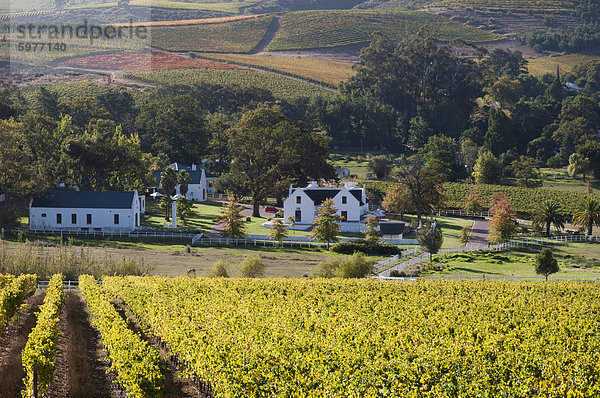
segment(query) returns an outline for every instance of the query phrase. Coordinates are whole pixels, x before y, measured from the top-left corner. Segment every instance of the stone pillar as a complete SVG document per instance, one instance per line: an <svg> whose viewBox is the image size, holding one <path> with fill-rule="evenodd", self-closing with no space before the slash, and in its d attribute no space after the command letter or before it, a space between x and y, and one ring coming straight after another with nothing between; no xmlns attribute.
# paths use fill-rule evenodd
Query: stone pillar
<svg viewBox="0 0 600 398"><path fill-rule="evenodd" d="M177 207L177 202L176 200L172 200L172 228L177 228L177 210L176 205Z"/></svg>

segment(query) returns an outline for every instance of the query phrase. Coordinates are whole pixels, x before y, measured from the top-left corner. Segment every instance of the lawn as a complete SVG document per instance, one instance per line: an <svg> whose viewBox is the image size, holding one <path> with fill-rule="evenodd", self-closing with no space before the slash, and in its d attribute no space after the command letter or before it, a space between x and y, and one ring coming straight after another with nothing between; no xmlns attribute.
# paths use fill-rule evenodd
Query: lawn
<svg viewBox="0 0 600 398"><path fill-rule="evenodd" d="M434 261L448 267L442 271L432 272L426 272L426 276L479 276L483 274L491 276L536 276L535 269L535 256L539 251L540 247L524 247L508 252L477 254L479 253L466 253L441 255L434 257ZM553 253L559 261L560 271L555 275L560 276L564 275L576 276L600 276L600 243L589 243L573 243L551 246Z"/></svg>
<svg viewBox="0 0 600 398"><path fill-rule="evenodd" d="M339 160L333 162L333 166L338 166L348 168L350 171L351 176L354 175L359 179L363 180L367 178L367 174L372 172L368 171L368 167L369 160Z"/></svg>
<svg viewBox="0 0 600 398"><path fill-rule="evenodd" d="M463 227L473 225L473 221L468 219L448 217L437 217L436 215L435 219L442 230L444 241L443 239L442 249L461 247L465 245L460 240L460 232ZM408 222L416 219L416 216L412 215L405 215L404 220ZM404 239L414 239L415 237L413 234L409 235L405 234ZM423 217L425 221L430 219Z"/></svg>
<svg viewBox="0 0 600 398"><path fill-rule="evenodd" d="M215 219L221 207L220 203L207 201L209 202L195 203L193 205L196 215L192 218L188 220L186 226L180 219L178 222L178 226L208 232L215 223ZM158 202L148 201L146 205L147 214L142 221L142 226L153 228L162 228L165 222L164 212L159 206Z"/></svg>

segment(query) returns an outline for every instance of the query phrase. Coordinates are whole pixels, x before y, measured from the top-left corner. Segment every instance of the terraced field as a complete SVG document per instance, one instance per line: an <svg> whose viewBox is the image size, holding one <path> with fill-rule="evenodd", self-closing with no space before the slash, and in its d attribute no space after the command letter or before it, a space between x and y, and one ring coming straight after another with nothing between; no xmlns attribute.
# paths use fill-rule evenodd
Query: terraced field
<svg viewBox="0 0 600 398"><path fill-rule="evenodd" d="M455 7L481 9L520 11L547 12L571 12L580 1L574 0L538 0L534 1L520 0L444 0L431 4L431 6L440 7Z"/></svg>
<svg viewBox="0 0 600 398"><path fill-rule="evenodd" d="M287 13L280 26L282 27L266 50L292 50L330 47L370 42L373 32L380 31L392 39L398 41L422 28L428 29L434 36L443 41L448 41L454 39L461 39L472 42L488 42L499 40L502 36L459 23L440 16L425 12L407 11L338 10L328 10L324 11L304 11Z"/></svg>
<svg viewBox="0 0 600 398"><path fill-rule="evenodd" d="M201 54L211 58L234 62L241 65L254 66L284 73L328 84L337 85L355 74L353 67L354 63L323 60L317 59L298 57L269 56L236 54Z"/></svg>
<svg viewBox="0 0 600 398"><path fill-rule="evenodd" d="M227 86L234 86L253 87L271 92L274 98L284 100L291 100L300 96L329 95L329 91L304 82L297 81L284 77L265 72L261 72L249 70L197 70L159 71L155 71L147 73L136 73L129 76L148 82L162 84L171 84L174 82L184 85L207 84L213 84Z"/></svg>
<svg viewBox="0 0 600 398"><path fill-rule="evenodd" d="M244 19L214 23L208 21L197 24L182 25L180 21L170 26L151 26L152 42L152 47L170 51L226 52L248 52L253 49L264 36L272 21L273 16L268 15Z"/></svg>

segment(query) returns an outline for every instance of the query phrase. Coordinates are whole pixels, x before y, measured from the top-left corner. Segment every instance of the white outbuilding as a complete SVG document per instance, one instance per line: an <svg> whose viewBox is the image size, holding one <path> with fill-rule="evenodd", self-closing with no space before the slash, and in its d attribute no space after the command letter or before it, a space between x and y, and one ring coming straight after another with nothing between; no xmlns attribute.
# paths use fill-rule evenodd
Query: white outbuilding
<svg viewBox="0 0 600 398"><path fill-rule="evenodd" d="M141 216L145 210L145 199L135 191L53 191L45 195L33 199L30 203L29 225L31 230L58 231L72 232L79 231L89 231L117 233L133 231L141 225Z"/></svg>

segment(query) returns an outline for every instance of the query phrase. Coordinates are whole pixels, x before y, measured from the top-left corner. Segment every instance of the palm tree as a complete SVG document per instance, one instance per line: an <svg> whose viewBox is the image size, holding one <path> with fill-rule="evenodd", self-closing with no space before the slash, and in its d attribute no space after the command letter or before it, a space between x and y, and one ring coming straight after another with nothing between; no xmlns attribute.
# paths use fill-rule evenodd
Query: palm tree
<svg viewBox="0 0 600 398"><path fill-rule="evenodd" d="M185 197L187 196L189 185L191 183L191 179L190 175L187 170L181 169L177 177L177 182L180 186L179 190L181 195Z"/></svg>
<svg viewBox="0 0 600 398"><path fill-rule="evenodd" d="M587 228L587 234L592 236L592 231L593 225L600 226L600 203L597 199L590 198L585 204L582 210L574 214L574 218L573 220L575 225L579 225Z"/></svg>
<svg viewBox="0 0 600 398"><path fill-rule="evenodd" d="M552 224L559 229L564 229L564 217L561 213L559 203L554 200L550 199L551 200L546 200L541 203L539 208L537 214L534 215L533 220L534 225L539 227L544 226L546 231L546 236L550 236L550 228Z"/></svg>
<svg viewBox="0 0 600 398"><path fill-rule="evenodd" d="M161 185L164 190L166 199L166 208L165 219L169 222L169 217L171 196L173 196L175 192L175 188L177 184L178 176L176 172L172 168L168 167L161 173Z"/></svg>

